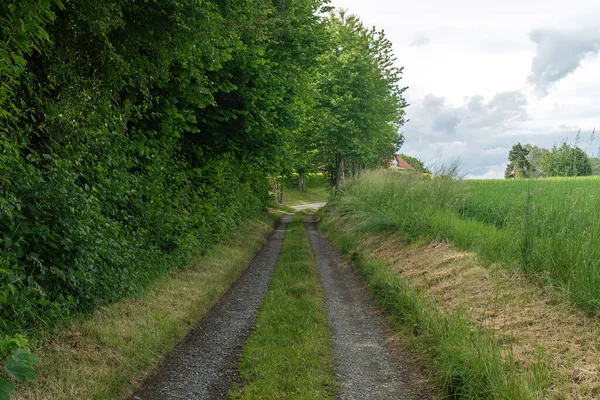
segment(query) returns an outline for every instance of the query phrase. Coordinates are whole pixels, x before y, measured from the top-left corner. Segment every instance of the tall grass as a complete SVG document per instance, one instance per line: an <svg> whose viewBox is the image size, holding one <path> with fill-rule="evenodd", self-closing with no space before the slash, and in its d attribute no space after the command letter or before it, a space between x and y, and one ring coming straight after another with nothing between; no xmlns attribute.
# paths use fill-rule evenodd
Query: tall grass
<svg viewBox="0 0 600 400"><path fill-rule="evenodd" d="M512 181L456 181L439 179L425 180L388 171L372 171L363 174L361 178L346 187L343 195L334 200L334 205L343 215L354 216L359 228L369 232L399 231L407 242L435 238L446 240L464 249L477 252L486 262L501 262L510 266L517 266L544 285L549 285L569 296L573 303L584 310L597 313L600 309L600 178L572 178Z"/></svg>
<svg viewBox="0 0 600 400"><path fill-rule="evenodd" d="M365 278L379 305L391 315L395 329L404 333L411 343L425 352L448 398L459 399L500 399L511 400L544 398L547 393L549 374L542 355L528 366L515 364L512 359L511 353L492 331L475 326L469 321L469 317L458 312L443 313L433 301L427 300L400 275L390 271L386 264L369 254L369 250L362 245L363 234L356 227L356 222L362 220L344 215L335 205L327 210L320 228L326 231L336 244L354 263Z"/></svg>

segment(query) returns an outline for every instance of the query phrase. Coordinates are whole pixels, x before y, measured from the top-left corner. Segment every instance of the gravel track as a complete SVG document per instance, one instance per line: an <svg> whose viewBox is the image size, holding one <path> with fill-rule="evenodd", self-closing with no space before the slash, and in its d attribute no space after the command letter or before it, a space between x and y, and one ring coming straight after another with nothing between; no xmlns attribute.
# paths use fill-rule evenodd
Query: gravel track
<svg viewBox="0 0 600 400"><path fill-rule="evenodd" d="M325 206L328 203L325 201L319 201L321 202L317 202L292 206L293 209L297 211L307 210L312 209L319 209Z"/></svg>
<svg viewBox="0 0 600 400"><path fill-rule="evenodd" d="M156 372L144 380L139 391L131 397L136 400L197 399L219 399L226 398L231 385L236 378L235 365L239 360L242 348L254 325L257 312L265 294L282 247L283 237L290 215L285 215L278 224L268 242L255 257L245 272L226 294L188 335Z"/></svg>
<svg viewBox="0 0 600 400"><path fill-rule="evenodd" d="M391 356L385 338L392 334L386 331L383 319L376 311L360 279L344 262L331 243L317 232L313 214L306 214L305 225L313 247L321 280L324 290L330 326L332 331L334 346L336 376L341 386L340 399L395 399L402 400L425 398L417 394L409 381L411 373L406 365L400 365L397 360Z"/></svg>

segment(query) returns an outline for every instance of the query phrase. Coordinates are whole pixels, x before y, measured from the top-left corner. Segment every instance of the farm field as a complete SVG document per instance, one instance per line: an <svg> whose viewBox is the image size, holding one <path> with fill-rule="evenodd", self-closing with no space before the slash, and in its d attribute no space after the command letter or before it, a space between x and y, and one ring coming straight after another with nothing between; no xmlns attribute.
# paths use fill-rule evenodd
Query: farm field
<svg viewBox="0 0 600 400"><path fill-rule="evenodd" d="M339 207L351 213L362 215L360 226L373 231L400 231L407 242L421 241L425 239L442 239L462 249L476 252L487 264L499 262L508 267L520 269L544 287L549 287L566 296L580 309L596 314L600 308L600 178L574 178L497 181L471 180L467 181L427 180L423 181L388 171L379 171L366 174L353 185L346 188L346 195L339 199Z"/></svg>

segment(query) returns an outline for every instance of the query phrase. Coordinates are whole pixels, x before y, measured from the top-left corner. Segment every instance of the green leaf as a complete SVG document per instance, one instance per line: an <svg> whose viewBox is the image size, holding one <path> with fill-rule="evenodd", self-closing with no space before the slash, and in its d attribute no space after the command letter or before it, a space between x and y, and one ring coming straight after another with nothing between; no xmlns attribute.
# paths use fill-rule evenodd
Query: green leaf
<svg viewBox="0 0 600 400"><path fill-rule="evenodd" d="M0 378L0 400L4 399L2 398L3 395L7 396L5 398L7 399L9 398L7 394L10 393L16 393L15 387L9 382L6 379Z"/></svg>
<svg viewBox="0 0 600 400"><path fill-rule="evenodd" d="M65 7L61 0L54 0L55 4L57 4L57 6L58 6L60 10L64 10L65 8Z"/></svg>
<svg viewBox="0 0 600 400"><path fill-rule="evenodd" d="M21 383L27 383L25 382L35 381L35 374L33 368L34 364L40 361L38 357L23 349L18 349L13 351L9 357L5 361L5 370L17 381Z"/></svg>
<svg viewBox="0 0 600 400"><path fill-rule="evenodd" d="M32 368L21 362L16 360L11 359L5 361L5 368L6 372L10 374L17 382L22 383L35 380L35 375L33 372Z"/></svg>

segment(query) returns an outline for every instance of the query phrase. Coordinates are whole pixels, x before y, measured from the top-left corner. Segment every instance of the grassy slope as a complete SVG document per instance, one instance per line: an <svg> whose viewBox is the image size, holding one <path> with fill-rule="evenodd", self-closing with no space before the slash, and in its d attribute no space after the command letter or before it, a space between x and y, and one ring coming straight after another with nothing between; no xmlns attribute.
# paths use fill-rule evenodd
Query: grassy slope
<svg viewBox="0 0 600 400"><path fill-rule="evenodd" d="M508 266L520 268L544 286L551 287L568 296L572 302L583 310L596 313L600 310L600 203L600 180L591 178L552 179L533 181L466 181L462 182L439 180L421 181L385 171L367 172L353 185L345 188L345 194L338 202L338 207L347 213L358 217L360 228L383 232L401 232L405 241L416 241L437 238L447 241L463 249L476 252L488 263L500 262Z"/></svg>
<svg viewBox="0 0 600 400"><path fill-rule="evenodd" d="M332 345L322 291L311 246L302 222L303 214L297 214L292 219L286 232L282 252L269 288L258 315L256 326L243 351L240 371L245 380L244 385L235 389L232 393L232 397L271 399L296 398L309 399L325 399L334 397L336 385L334 377Z"/></svg>
<svg viewBox="0 0 600 400"><path fill-rule="evenodd" d="M502 341L497 338L492 331L473 324L466 314L459 311L446 313L400 275L391 271L386 263L377 257L378 251L364 243L377 243L381 234L356 229L361 224L358 219L339 212L334 203L325 214L321 228L328 232L333 241L358 268L365 278L379 305L390 313L396 329L414 345L425 352L445 391L451 398L472 399L504 399L508 400L545 398L548 388L548 373L543 363L536 360L524 365L513 363ZM385 244L384 248L398 244L397 240Z"/></svg>
<svg viewBox="0 0 600 400"><path fill-rule="evenodd" d="M274 216L263 215L247 221L244 226L233 232L227 242L217 246L206 255L194 259L188 269L171 273L147 289L142 296L126 300L97 311L88 319L74 322L66 329L51 334L37 347L36 352L43 360L37 382L18 388L16 399L116 399L126 397L141 377L148 373L185 335L189 330L216 302L245 268L255 253L265 241L266 236L272 229Z"/></svg>

